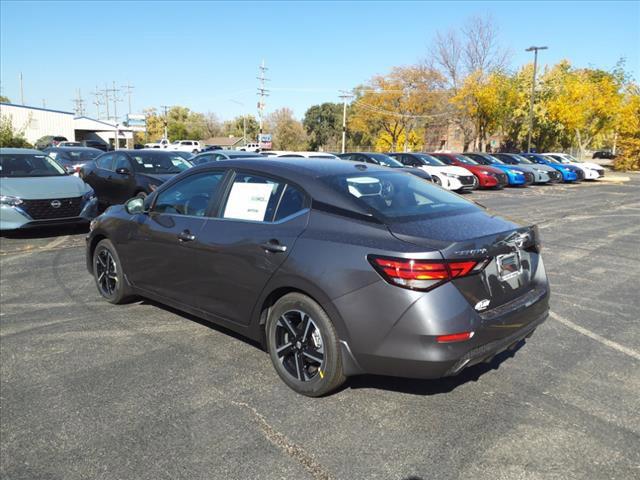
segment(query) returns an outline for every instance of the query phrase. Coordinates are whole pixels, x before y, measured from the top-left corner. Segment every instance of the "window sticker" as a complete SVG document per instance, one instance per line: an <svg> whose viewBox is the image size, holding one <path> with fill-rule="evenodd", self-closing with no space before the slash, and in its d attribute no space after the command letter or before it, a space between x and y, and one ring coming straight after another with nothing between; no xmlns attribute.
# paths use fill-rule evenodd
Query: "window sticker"
<svg viewBox="0 0 640 480"><path fill-rule="evenodd" d="M143 164L143 162L142 158L138 157L135 157L136 162L139 164Z"/></svg>
<svg viewBox="0 0 640 480"><path fill-rule="evenodd" d="M144 167L147 168L153 168L153 164L146 164L145 162Z"/></svg>
<svg viewBox="0 0 640 480"><path fill-rule="evenodd" d="M234 183L229 196L223 217L243 220L258 221L264 221L267 206L274 188L277 184L251 183Z"/></svg>

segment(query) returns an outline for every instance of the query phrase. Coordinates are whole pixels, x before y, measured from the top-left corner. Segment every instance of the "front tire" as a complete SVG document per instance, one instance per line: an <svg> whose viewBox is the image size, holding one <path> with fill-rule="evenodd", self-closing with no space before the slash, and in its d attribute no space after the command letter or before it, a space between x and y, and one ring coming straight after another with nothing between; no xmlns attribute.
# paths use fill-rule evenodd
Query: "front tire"
<svg viewBox="0 0 640 480"><path fill-rule="evenodd" d="M299 293L290 293L279 299L271 309L266 324L266 344L274 367L281 379L292 389L300 394L312 397L322 396L338 388L346 379L342 367L339 340L332 322L322 307L309 297Z"/></svg>
<svg viewBox="0 0 640 480"><path fill-rule="evenodd" d="M102 297L112 304L121 304L130 301L133 297L131 289L126 283L121 263L116 250L111 241L107 239L104 239L99 242L94 251L93 258L93 269L94 277L98 290Z"/></svg>

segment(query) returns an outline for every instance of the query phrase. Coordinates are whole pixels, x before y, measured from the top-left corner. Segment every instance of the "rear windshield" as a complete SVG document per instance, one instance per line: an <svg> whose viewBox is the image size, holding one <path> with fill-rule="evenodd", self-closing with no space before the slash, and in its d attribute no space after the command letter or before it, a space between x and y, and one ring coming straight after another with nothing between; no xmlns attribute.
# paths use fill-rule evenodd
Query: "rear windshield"
<svg viewBox="0 0 640 480"><path fill-rule="evenodd" d="M83 163L93 161L97 156L102 154L104 152L98 151L95 152L90 150L66 150L64 151L51 151L47 152L48 155L58 161L68 162L73 163Z"/></svg>
<svg viewBox="0 0 640 480"><path fill-rule="evenodd" d="M473 165L479 165L479 163L466 156L459 154L454 155L454 157L459 161L466 164Z"/></svg>
<svg viewBox="0 0 640 480"><path fill-rule="evenodd" d="M427 154L418 153L414 153L413 155L423 161L424 164L434 166L444 166L445 164L444 162L437 158Z"/></svg>
<svg viewBox="0 0 640 480"><path fill-rule="evenodd" d="M384 154L374 153L367 154L376 161L379 165L395 168L403 167L403 164L397 160L389 156Z"/></svg>
<svg viewBox="0 0 640 480"><path fill-rule="evenodd" d="M430 182L411 174L396 172L364 172L360 174L339 175L324 177L324 181L337 191L355 198L357 202L364 206L378 216L388 221L406 221L432 217L465 211L480 210L474 204L456 195L441 189Z"/></svg>
<svg viewBox="0 0 640 480"><path fill-rule="evenodd" d="M179 173L193 166L177 154L167 152L143 151L129 154L133 160L135 171L143 173L158 174L166 174Z"/></svg>
<svg viewBox="0 0 640 480"><path fill-rule="evenodd" d="M36 177L59 176L66 174L64 169L50 157L44 154L2 154L0 157L0 176L5 177Z"/></svg>

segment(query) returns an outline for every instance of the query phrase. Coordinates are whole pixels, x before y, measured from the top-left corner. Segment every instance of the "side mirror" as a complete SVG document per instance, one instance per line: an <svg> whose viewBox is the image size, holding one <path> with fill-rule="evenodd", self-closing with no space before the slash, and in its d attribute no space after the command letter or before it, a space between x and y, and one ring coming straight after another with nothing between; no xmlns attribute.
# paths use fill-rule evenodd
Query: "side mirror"
<svg viewBox="0 0 640 480"><path fill-rule="evenodd" d="M115 170L116 173L122 175L130 175L130 170L126 168L119 168Z"/></svg>
<svg viewBox="0 0 640 480"><path fill-rule="evenodd" d="M132 215L136 214L145 213L144 199L140 197L135 197L125 202L125 209L128 213Z"/></svg>

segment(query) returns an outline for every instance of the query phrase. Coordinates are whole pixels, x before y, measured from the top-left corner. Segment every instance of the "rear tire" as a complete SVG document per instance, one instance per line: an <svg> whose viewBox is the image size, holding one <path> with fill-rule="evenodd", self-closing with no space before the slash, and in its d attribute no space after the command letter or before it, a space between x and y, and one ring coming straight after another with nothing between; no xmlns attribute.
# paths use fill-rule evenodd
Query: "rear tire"
<svg viewBox="0 0 640 480"><path fill-rule="evenodd" d="M312 397L322 396L338 388L347 379L343 372L339 340L332 322L322 307L309 297L299 293L290 293L279 299L271 309L266 322L266 343L274 368L283 381L293 390L300 394Z"/></svg>
<svg viewBox="0 0 640 480"><path fill-rule="evenodd" d="M93 256L93 273L97 288L102 297L112 304L120 304L129 302L134 296L124 277L122 266L116 250L111 241L107 239L104 239L99 242L94 251Z"/></svg>

